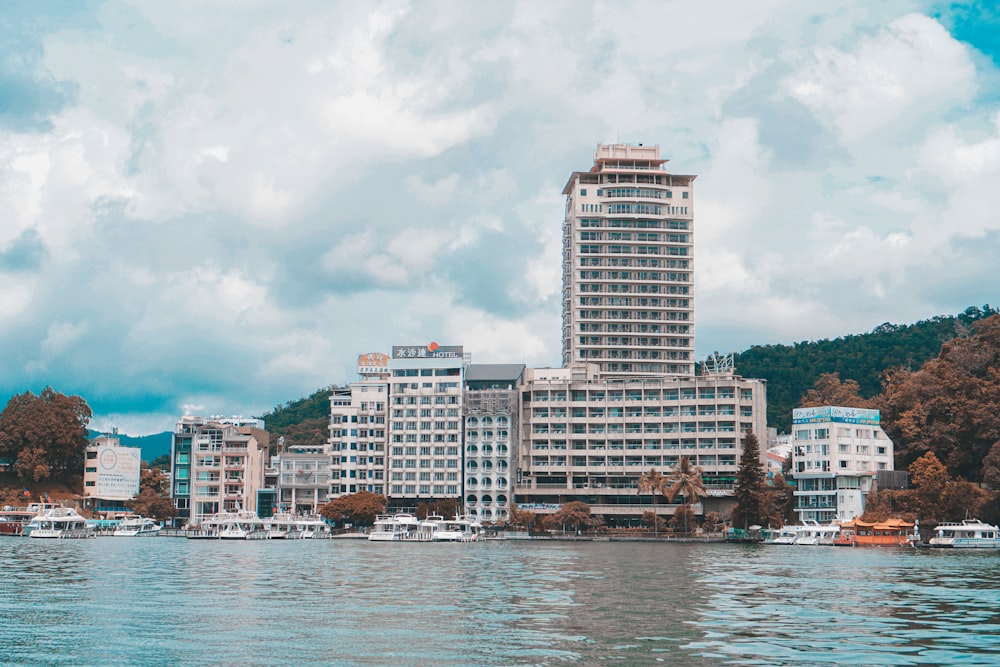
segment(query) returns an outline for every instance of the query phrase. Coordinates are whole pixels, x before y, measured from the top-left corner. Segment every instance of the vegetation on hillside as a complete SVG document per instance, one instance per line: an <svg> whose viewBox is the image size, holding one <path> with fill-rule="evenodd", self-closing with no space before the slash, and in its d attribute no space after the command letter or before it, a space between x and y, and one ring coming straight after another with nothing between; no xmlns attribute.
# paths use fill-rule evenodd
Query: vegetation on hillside
<svg viewBox="0 0 1000 667"><path fill-rule="evenodd" d="M285 446L298 445L321 445L327 441L329 436L331 386L318 390L309 396L277 406L269 412L258 417L265 421L265 428L271 435L272 448L277 447L278 437L285 437Z"/></svg>
<svg viewBox="0 0 1000 667"><path fill-rule="evenodd" d="M735 355L735 368L742 377L766 379L767 383L767 424L788 433L791 425L791 411L822 374L838 373L842 379L857 381L860 395L865 398L875 397L881 390L883 373L890 369L914 370L937 356L943 343L969 334L976 322L1000 312L988 304L981 307L972 306L957 316L939 316L910 325L882 324L869 333L811 342L800 342L793 345L757 345Z"/></svg>

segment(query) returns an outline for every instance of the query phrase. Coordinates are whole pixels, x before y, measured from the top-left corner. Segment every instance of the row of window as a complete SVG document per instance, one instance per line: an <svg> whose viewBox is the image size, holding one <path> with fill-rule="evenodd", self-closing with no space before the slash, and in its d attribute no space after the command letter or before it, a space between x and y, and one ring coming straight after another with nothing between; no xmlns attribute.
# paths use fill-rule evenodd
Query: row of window
<svg viewBox="0 0 1000 667"><path fill-rule="evenodd" d="M598 188L596 191L597 197L632 197L663 198L672 199L672 190L662 190L650 188L641 188L619 187L607 187L603 189ZM683 190L681 193L682 199L689 199L689 191ZM580 196L587 196L587 188L580 188Z"/></svg>
<svg viewBox="0 0 1000 667"><path fill-rule="evenodd" d="M640 268L690 269L690 260L684 259L663 259L647 257L625 257L617 256L608 258L600 257L579 257L579 263L580 267L603 267Z"/></svg>
<svg viewBox="0 0 1000 667"><path fill-rule="evenodd" d="M685 231L690 229L690 222L685 220L666 220L607 218L579 218L576 225L582 228L638 229L659 229Z"/></svg>

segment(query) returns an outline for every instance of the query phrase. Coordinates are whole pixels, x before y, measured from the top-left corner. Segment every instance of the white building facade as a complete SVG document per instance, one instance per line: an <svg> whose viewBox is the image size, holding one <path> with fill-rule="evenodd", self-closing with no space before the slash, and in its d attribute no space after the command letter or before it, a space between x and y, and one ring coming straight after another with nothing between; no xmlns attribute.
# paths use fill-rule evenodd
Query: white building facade
<svg viewBox="0 0 1000 667"><path fill-rule="evenodd" d="M331 498L364 491L386 496L387 490L385 480L388 432L387 418L389 397L388 368L388 355L372 353L363 355L359 358L359 371L364 379L342 388L335 388L331 396L330 449L330 464L331 474L329 494Z"/></svg>
<svg viewBox="0 0 1000 667"><path fill-rule="evenodd" d="M563 367L582 362L596 363L604 375L629 376L694 376L694 176L668 174L658 146L601 143L596 149L593 168L573 173L563 190L566 200L563 239Z"/></svg>
<svg viewBox="0 0 1000 667"><path fill-rule="evenodd" d="M462 346L440 346L436 342L424 345L393 346L390 360L387 479L389 504L394 508L415 508L419 503L451 499L462 502L462 468L463 402L466 359Z"/></svg>
<svg viewBox="0 0 1000 667"><path fill-rule="evenodd" d="M665 473L684 457L701 469L709 496L695 511L725 511L732 502L732 491L746 433L766 433L766 384L760 380L750 380L728 373L685 378L670 377L625 379L603 378L596 363L557 369L526 369L522 396L520 427L521 433L516 480L516 497L520 507L547 514L569 500L581 500L591 505L592 512L621 525L636 525L644 511L654 510L652 497L637 495L639 475L653 468ZM671 514L676 507L661 502L656 505L660 514Z"/></svg>
<svg viewBox="0 0 1000 667"><path fill-rule="evenodd" d="M866 496L871 492L879 471L893 471L894 459L893 444L880 426L879 410L829 406L793 409L792 470L795 482L796 512L800 520L814 520L822 523L851 520L864 513Z"/></svg>

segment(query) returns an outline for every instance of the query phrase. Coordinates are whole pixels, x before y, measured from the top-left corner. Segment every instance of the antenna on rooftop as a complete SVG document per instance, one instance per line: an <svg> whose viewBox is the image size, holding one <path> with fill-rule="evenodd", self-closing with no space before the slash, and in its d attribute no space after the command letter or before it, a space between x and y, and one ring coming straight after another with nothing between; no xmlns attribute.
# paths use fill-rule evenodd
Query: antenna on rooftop
<svg viewBox="0 0 1000 667"><path fill-rule="evenodd" d="M735 367L733 353L723 355L716 351L707 357L703 366L703 375L730 375L734 373Z"/></svg>

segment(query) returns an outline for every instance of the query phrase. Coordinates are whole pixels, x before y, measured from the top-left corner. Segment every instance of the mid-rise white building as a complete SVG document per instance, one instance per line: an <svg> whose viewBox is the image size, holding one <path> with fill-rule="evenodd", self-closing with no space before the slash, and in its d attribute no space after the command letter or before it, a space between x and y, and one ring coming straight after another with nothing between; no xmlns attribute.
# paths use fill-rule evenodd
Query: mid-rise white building
<svg viewBox="0 0 1000 667"><path fill-rule="evenodd" d="M508 519L513 501L513 472L518 440L520 385L525 369L524 364L471 364L467 367L464 402L465 416L464 482L465 486L465 512L487 522Z"/></svg>
<svg viewBox="0 0 1000 667"><path fill-rule="evenodd" d="M556 369L526 369L524 381L520 425L521 434L516 481L517 502L521 507L546 514L569 500L581 500L590 504L592 512L618 524L635 524L654 504L651 496L641 497L637 494L639 476L653 467L665 474L684 457L701 468L709 498L694 511L725 511L732 502L732 490L742 451L742 439L748 432L765 433L766 387L762 380L748 380L729 372L688 378L672 377L621 379L603 377L595 363ZM658 503L660 514L672 514L674 507Z"/></svg>
<svg viewBox="0 0 1000 667"><path fill-rule="evenodd" d="M257 492L263 485L264 470L268 452L269 434L258 427L244 425L241 417L238 426L223 420L193 416L183 416L179 421L173 434L171 452L171 494L178 512L177 524L199 525L205 518L221 511L235 511L241 508L256 512Z"/></svg>
<svg viewBox="0 0 1000 667"><path fill-rule="evenodd" d="M385 478L388 431L387 421L389 396L388 369L389 355L377 353L362 354L359 359L359 373L363 379L341 388L335 388L331 396L330 449L331 463L330 498L365 491L383 495L387 492Z"/></svg>
<svg viewBox="0 0 1000 667"><path fill-rule="evenodd" d="M466 360L462 346L440 346L436 342L425 345L393 346L389 365L390 370L388 448L388 499L393 508L415 508L419 503L451 499L461 503L462 493L462 467L463 400Z"/></svg>
<svg viewBox="0 0 1000 667"><path fill-rule="evenodd" d="M793 409L792 468L795 484L796 511L800 520L814 520L824 523L835 520L848 521L864 513L866 496L871 492L879 471L892 471L894 458L893 444L880 426L879 410L825 406Z"/></svg>

